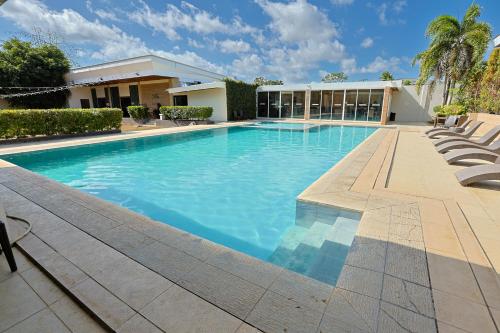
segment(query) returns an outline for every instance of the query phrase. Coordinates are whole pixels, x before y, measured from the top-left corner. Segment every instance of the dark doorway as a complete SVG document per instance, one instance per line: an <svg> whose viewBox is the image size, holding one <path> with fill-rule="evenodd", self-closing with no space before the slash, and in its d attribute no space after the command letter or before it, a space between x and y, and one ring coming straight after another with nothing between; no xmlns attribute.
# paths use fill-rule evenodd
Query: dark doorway
<svg viewBox="0 0 500 333"><path fill-rule="evenodd" d="M109 107L109 103L108 103L106 98L99 98L97 99L98 103L98 106L96 107L100 108L104 108Z"/></svg>
<svg viewBox="0 0 500 333"><path fill-rule="evenodd" d="M121 108L123 112L123 117L130 117L129 113L128 112L127 107L131 105L131 98L129 97L122 97L120 98Z"/></svg>

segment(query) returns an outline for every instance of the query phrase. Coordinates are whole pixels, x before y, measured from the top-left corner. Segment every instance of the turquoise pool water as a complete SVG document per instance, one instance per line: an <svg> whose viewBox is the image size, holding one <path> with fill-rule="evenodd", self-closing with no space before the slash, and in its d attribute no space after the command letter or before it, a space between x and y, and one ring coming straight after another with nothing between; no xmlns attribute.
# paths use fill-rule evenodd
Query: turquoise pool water
<svg viewBox="0 0 500 333"><path fill-rule="evenodd" d="M333 284L354 236L359 218L357 214L339 211L324 207L297 203L296 198L301 192L377 129L369 127L316 126L307 129L293 124L294 128L232 127L159 136L4 156L6 160L43 175L176 227L256 257Z"/></svg>

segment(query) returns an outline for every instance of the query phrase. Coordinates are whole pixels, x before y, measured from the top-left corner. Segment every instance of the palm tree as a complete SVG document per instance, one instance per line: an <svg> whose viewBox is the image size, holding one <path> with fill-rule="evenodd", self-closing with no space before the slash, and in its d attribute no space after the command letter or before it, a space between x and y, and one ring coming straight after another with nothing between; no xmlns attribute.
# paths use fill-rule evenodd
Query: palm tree
<svg viewBox="0 0 500 333"><path fill-rule="evenodd" d="M380 76L380 80L385 81L390 81L394 79L392 74L388 71L383 71L385 72L382 72Z"/></svg>
<svg viewBox="0 0 500 333"><path fill-rule="evenodd" d="M483 58L491 38L491 27L486 23L476 21L480 15L480 7L476 4L472 4L467 10L461 22L453 16L445 15L439 16L428 25L426 32L426 36L431 38L431 42L428 49L418 54L413 61L413 64L420 61L420 70L419 77L417 81L417 88L419 93L422 86L430 80L430 88L433 89L437 81L444 80L443 105L451 103L451 98L450 91L461 78L467 77L468 72Z"/></svg>

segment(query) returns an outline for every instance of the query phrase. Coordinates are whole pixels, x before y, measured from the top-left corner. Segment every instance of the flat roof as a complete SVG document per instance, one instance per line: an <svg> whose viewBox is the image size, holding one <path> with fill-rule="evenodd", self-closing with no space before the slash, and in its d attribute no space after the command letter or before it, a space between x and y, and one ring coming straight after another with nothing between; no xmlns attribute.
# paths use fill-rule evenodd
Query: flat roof
<svg viewBox="0 0 500 333"><path fill-rule="evenodd" d="M145 76L154 76L168 78L174 77L188 81L211 81L224 79L225 75L182 63L154 55L151 54L113 61L71 69L66 76L68 81L76 84L81 83L115 81L125 79L139 79Z"/></svg>
<svg viewBox="0 0 500 333"><path fill-rule="evenodd" d="M203 90L214 89L221 89L225 88L225 82L213 82L209 83L198 84L187 86L181 87L177 87L166 89L167 92L171 94L186 92Z"/></svg>
<svg viewBox="0 0 500 333"><path fill-rule="evenodd" d="M334 90L357 89L383 89L387 87L396 89L400 90L403 85L401 80L394 80L392 81L373 81L339 82L327 82L303 84L267 85L261 86L257 88L257 91L289 91L312 90Z"/></svg>

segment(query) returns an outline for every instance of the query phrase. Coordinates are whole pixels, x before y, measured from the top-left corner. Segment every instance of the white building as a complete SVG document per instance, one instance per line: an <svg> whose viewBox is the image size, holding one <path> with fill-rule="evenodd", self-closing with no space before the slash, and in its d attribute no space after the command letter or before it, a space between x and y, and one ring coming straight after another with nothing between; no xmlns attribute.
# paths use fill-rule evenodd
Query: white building
<svg viewBox="0 0 500 333"><path fill-rule="evenodd" d="M184 89L182 86L197 83L223 84L223 75L153 55L148 55L73 69L65 76L69 85L84 85L86 86L71 89L71 94L68 100L68 106L76 108L103 107L114 107L123 109L124 116L128 116L127 107L131 105L146 105L150 110L157 109L159 105L182 105L187 104L183 95L175 96L169 92L170 88ZM222 107L214 108L213 120L222 121L227 120L226 109ZM201 105L196 103L196 99L192 99L191 105ZM207 99L207 103L212 101Z"/></svg>

